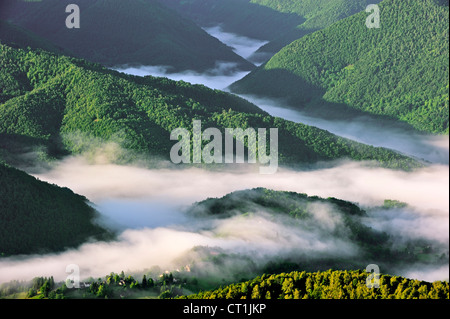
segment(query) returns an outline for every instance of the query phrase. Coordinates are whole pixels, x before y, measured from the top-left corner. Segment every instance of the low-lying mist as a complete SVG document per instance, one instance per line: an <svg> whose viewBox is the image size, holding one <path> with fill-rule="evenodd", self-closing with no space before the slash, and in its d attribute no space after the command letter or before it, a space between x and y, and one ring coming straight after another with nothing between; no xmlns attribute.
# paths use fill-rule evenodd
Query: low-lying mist
<svg viewBox="0 0 450 319"><path fill-rule="evenodd" d="M217 62L216 67L204 73L199 73L195 71L186 71L179 73L175 73L171 72L171 68L167 66L118 66L114 69L120 72L137 76L146 76L150 75L158 77L163 77L178 81L182 80L194 84L200 84L210 87L208 88L223 90L231 84L240 79L249 73L248 71L243 71L238 69L236 64L231 62Z"/></svg>
<svg viewBox="0 0 450 319"><path fill-rule="evenodd" d="M49 171L34 175L40 179L62 186L68 187L77 193L82 194L95 203L110 198L163 200L187 204L210 197L220 197L238 189L264 187L275 190L292 191L325 197L335 197L368 206L377 206L383 204L384 199L396 199L422 209L434 209L448 211L449 169L446 165L435 164L409 172L373 167L369 167L363 162L343 161L334 167L322 169L298 171L280 167L276 174L266 176L258 173L251 164L239 164L241 169L226 169L226 163L222 171L206 170L186 165L176 169L149 169L143 165L126 166L105 163L103 157L98 164L81 156L73 156L62 160Z"/></svg>
<svg viewBox="0 0 450 319"><path fill-rule="evenodd" d="M218 39L233 49L235 53L256 65L262 64L265 60L270 58L270 56L266 54L256 54L256 51L270 41L263 41L242 36L232 33L224 32L221 26L216 26L214 27L204 28L204 30L212 36Z"/></svg>
<svg viewBox="0 0 450 319"><path fill-rule="evenodd" d="M389 234L398 244L415 239L424 239L437 243L439 248L436 253L448 255L449 211L449 175L448 166L437 164L411 172L366 167L363 163L344 162L332 168L303 171L298 171L282 168L275 175L260 175L253 169L245 165L238 171L234 170L212 171L198 168L166 169L150 169L142 165L126 166L97 162L79 156L66 158L51 169L35 175L39 179L70 188L74 191L87 197L102 215L97 222L119 232L117 239L111 242L89 242L78 248L55 254L10 257L0 261L0 282L16 279L28 280L36 276L53 276L57 280L64 280L67 276L65 270L67 265L76 264L80 266L82 278L100 277L113 272L137 272L156 266L170 271L180 267L178 260L192 253L193 248L201 246L219 249L231 254L237 254L261 266L273 260L290 257L314 259L321 258L352 258L359 261L359 247L350 240L331 236L329 231L340 222L332 212L322 207L310 207L318 222L304 227L288 222L283 218L276 218L264 211L247 216L236 216L224 219L214 218L203 220L186 215L186 210L194 203L210 197L221 197L233 191L261 187L277 190L290 191L323 197L333 197L354 202L364 208L382 206L385 199L394 199L409 204L396 210L369 209L365 221L366 225ZM397 268L393 268L397 275L411 276L418 279L437 280L448 279L448 265L403 264ZM229 258L227 266L231 273L239 264ZM377 260L361 260L361 269ZM216 270L219 277L224 270ZM203 267L213 267L209 262Z"/></svg>
<svg viewBox="0 0 450 319"><path fill-rule="evenodd" d="M349 121L314 117L288 107L285 101L247 95L239 95L243 98L253 103L273 116L300 123L317 127L328 131L334 134L366 144L378 147L383 147L395 150L408 156L438 164L449 164L449 137L420 133L393 123L384 123L381 127L379 121L369 116L362 116L353 118ZM183 80L195 84L202 84L211 88L227 91L227 86L248 73L234 69L234 66L227 63L218 63L217 68L207 73L201 74L194 72L170 73L166 67L157 66L153 67L125 67L116 70L124 73L142 76L150 75L167 77L173 80Z"/></svg>
<svg viewBox="0 0 450 319"><path fill-rule="evenodd" d="M412 134L396 127L383 127L382 131L372 120L364 118L356 119L351 122L331 121L309 117L299 112L285 109L283 102L245 96L249 100L273 115L323 128L339 135L373 145L391 148L432 162L429 166L409 172L372 167L360 162L343 161L332 167L303 170L294 170L280 167L275 175L260 175L252 165L238 165L238 169L207 170L186 165L176 169L152 168L142 160L132 165L117 165L110 160L118 155L126 156L117 144L111 143L84 156L71 156L44 168L28 166L27 171L42 180L72 189L76 193L86 196L100 213L99 223L118 232L116 240L109 242L88 242L78 248L55 254L19 256L0 259L0 282L15 280L29 280L36 276L54 276L55 280L64 280L67 276L66 265L79 264L82 278L101 277L113 272L139 273L154 266L173 271L194 258L201 259L204 253L193 248L204 247L239 256L226 259L220 269L214 268L211 263L198 261L202 268L217 276L229 276L247 266L246 260L259 265L289 257L298 258L339 260L343 258L354 259L357 268L362 269L378 260L365 260L360 256L361 248L348 238L331 236L331 231L342 223L338 215L325 206L310 206L315 222L305 225L294 223L286 217L274 218L270 211L227 218L195 218L185 213L192 204L213 197L221 197L233 191L262 187L279 191L290 191L327 198L332 197L353 202L367 210L364 224L390 235L395 246L416 240L424 240L435 243L436 254L446 254L448 261L449 239L449 195L448 138ZM171 73L169 68L161 66L121 67L119 71L141 76L149 75L162 76L224 90L232 83L248 74L237 69L235 65L218 62L217 67L203 74L193 72ZM420 263L406 264L399 262L398 267L391 268L392 274L431 281L449 279L449 264ZM242 56L252 59L252 54L263 42L249 41L238 36L223 33L218 27L207 30L237 50ZM382 208L386 198L403 202L408 206L391 209Z"/></svg>
<svg viewBox="0 0 450 319"><path fill-rule="evenodd" d="M226 90L228 86L247 75L250 72L237 69L237 64L228 62L216 61L216 67L204 73L199 73L195 71L186 71L179 73L172 72L170 66L132 66L122 65L113 69L128 74L139 76L145 76L150 75L160 77L165 77L177 81L182 80L194 84L201 84L214 89ZM268 42L237 35L232 33L224 32L219 25L215 27L205 28L206 32L232 48L239 55L245 59L256 65L260 64L266 59L270 56L258 54L257 56L255 52Z"/></svg>
<svg viewBox="0 0 450 319"><path fill-rule="evenodd" d="M344 137L366 144L396 150L406 155L411 156L434 163L445 164L449 163L449 136L438 136L425 133L421 134L392 123L384 123L381 127L379 121L367 116L357 117L347 121L314 117L305 114L305 113L288 107L286 102L280 99L273 99L260 97L249 95L240 95L240 96L256 105L273 116L274 116L324 129L337 135Z"/></svg>

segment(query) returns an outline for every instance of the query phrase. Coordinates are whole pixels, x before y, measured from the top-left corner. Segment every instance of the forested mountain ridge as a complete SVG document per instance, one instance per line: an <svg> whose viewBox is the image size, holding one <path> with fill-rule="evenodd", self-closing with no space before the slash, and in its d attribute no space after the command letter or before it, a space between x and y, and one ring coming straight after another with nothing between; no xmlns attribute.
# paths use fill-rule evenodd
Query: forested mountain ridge
<svg viewBox="0 0 450 319"><path fill-rule="evenodd" d="M70 53L65 50L61 48L56 46L50 42L30 31L22 28L7 21L0 20L0 41L4 44L8 44L15 47L19 47L23 48L30 47L36 49L42 49L48 51L57 53L62 54L70 55Z"/></svg>
<svg viewBox="0 0 450 319"><path fill-rule="evenodd" d="M21 254L44 253L60 251L69 247L75 247L91 239L103 239L112 238L110 232L93 223L98 214L93 208L89 206L85 197L75 194L71 190L43 182L23 172L0 162L0 179L1 183L0 192L0 256L5 256Z"/></svg>
<svg viewBox="0 0 450 319"><path fill-rule="evenodd" d="M64 283L59 283L45 292L36 287L34 292L28 294L27 298L106 298L110 299L149 298L226 299L365 299L448 299L448 281L425 282L386 274L400 265L411 265L418 263L423 267L448 264L448 248L438 242L420 237L393 239L397 235L364 225L363 220L370 214L354 203L334 198L325 198L292 192L255 188L230 193L220 198L210 198L193 204L186 213L190 218L191 226L199 222L203 232L212 232L217 236L230 239L238 235L226 227L216 227L219 223L225 226L230 219L234 220L233 227L239 227L239 223L256 223L255 229L247 229L250 233L257 229L268 227L266 237L268 246L274 240L287 245L273 255L264 253L253 255L250 240L248 250L238 252L230 249L207 245L195 246L174 260L168 271L157 267L135 272L130 275L111 273L102 278L84 278L82 289L68 289ZM370 261L375 262L384 272L379 278L379 288L370 289L366 285L369 274L363 270L346 270L358 269ZM332 250L318 251L321 240L353 244L354 254L337 253ZM0 286L0 297L9 297L15 293L28 291L27 284L10 283ZM397 201L385 201L384 209L393 214L397 213L396 207L404 207ZM297 234L309 239L301 245L292 244ZM313 238L317 247L310 252L306 247ZM290 254L285 254L284 249L292 250ZM284 239L288 239L291 244L283 243Z"/></svg>
<svg viewBox="0 0 450 319"><path fill-rule="evenodd" d="M386 116L408 123L418 130L436 133L448 133L449 46L449 8L447 3L432 0L414 1L385 0L379 4L381 19L380 28L368 29L365 22L369 14L362 12L335 23L329 27L299 39L284 48L266 63L243 79L232 85L233 91L241 93L249 93L287 98L292 105L301 109L308 109L322 113L332 113L334 109L345 110L350 114L355 110Z"/></svg>
<svg viewBox="0 0 450 319"><path fill-rule="evenodd" d="M182 15L194 20L201 26L207 27L219 25L226 31L254 38L271 41L257 51L274 54L291 42L316 30L322 29L343 18L364 10L368 4L381 2L379 0L272 0L162 0L162 3L176 10Z"/></svg>
<svg viewBox="0 0 450 319"><path fill-rule="evenodd" d="M201 291L195 294L184 295L186 286L192 286L191 280L164 273L158 278L144 275L141 280L124 273L111 273L103 278L89 281L90 286L79 289L68 289L65 284L55 283L53 278L36 277L26 287L17 282L8 283L0 286L0 296L10 297L20 295L24 298L37 299L79 299L84 298L113 299L153 298L168 299L172 298L189 300L196 299L225 299L246 300L291 299L439 299L444 300L449 298L449 283L445 281L438 281L430 282L383 274L379 274L377 280L372 279L372 283L378 282L380 288L367 288L367 281L369 274L363 270L330 270L325 271L311 272L300 271L286 272L278 274L264 274L253 279L232 284L213 290ZM242 309L249 304L243 303Z"/></svg>
<svg viewBox="0 0 450 319"><path fill-rule="evenodd" d="M224 31L246 36L252 38L263 40L272 40L277 38L282 34L292 30L298 25L304 22L304 18L294 13L283 13L271 8L254 3L248 0L160 0L163 4L178 11L182 15L188 17L203 27L212 27L220 25Z"/></svg>
<svg viewBox="0 0 450 319"><path fill-rule="evenodd" d="M366 283L369 273L359 270L346 271L334 270L309 273L296 271L288 273L283 273L275 275L265 274L252 280L227 286L211 291L205 291L192 295L179 297L185 299L449 299L449 283L444 281L437 281L432 283L395 276L380 274L379 283L380 288L368 288Z"/></svg>
<svg viewBox="0 0 450 319"><path fill-rule="evenodd" d="M260 208L269 209L273 209L274 213L285 215L298 219L306 219L310 217L307 206L312 203L325 203L330 205L344 214L351 216L364 216L365 212L355 204L334 198L328 198L326 199L315 196L306 196L308 195L293 192L277 191L264 188L256 188L249 190L236 191L219 198L210 198L194 204L187 212L193 216L202 217L212 216L224 218L230 217L237 214L245 214L251 212L256 213Z"/></svg>
<svg viewBox="0 0 450 319"><path fill-rule="evenodd" d="M194 204L187 210L187 215L199 218L211 218L226 219L238 216L244 219L250 216L263 216L270 220L288 224L304 234L310 233L322 239L330 236L336 241L349 241L358 248L357 256L342 256L338 258L325 255L321 257L305 254L301 256L277 257L276 262L266 266L271 272L278 272L295 269L294 264L304 270L324 270L324 265L334 268L338 266L344 269L358 268L361 264L365 265L372 261L389 272L398 265L407 264L413 264L419 261L428 260L429 264L438 263L445 265L448 261L448 250L440 244L420 237L404 240L399 244L394 240L392 235L363 222L369 215L369 211L374 209L389 210L394 214L398 202L386 200L383 207L362 209L358 204L332 197L326 198L293 192L281 191L276 191L264 188L257 188L232 192L220 198L210 198ZM405 247L414 247L418 250L412 254Z"/></svg>
<svg viewBox="0 0 450 319"><path fill-rule="evenodd" d="M0 134L8 142L14 142L13 137L20 136L72 153L80 153L93 138L118 142L126 149L157 156L167 159L174 143L169 139L172 129L183 127L192 131L192 119L202 120L202 127L231 128L279 128L279 163L309 163L348 158L356 160L374 160L387 167L408 169L422 165L413 160L390 150L360 144L316 128L272 117L254 105L234 95L181 81L177 82L162 78L129 76L85 61L40 51L16 49L0 44L0 81L2 89L0 93Z"/></svg>
<svg viewBox="0 0 450 319"><path fill-rule="evenodd" d="M370 4L377 4L382 0L251 0L252 3L271 8L280 12L286 13L297 14L306 20L293 29L267 44L260 49L262 51L277 52L290 43L306 35L329 26L334 23L340 20L362 11Z"/></svg>
<svg viewBox="0 0 450 319"><path fill-rule="evenodd" d="M80 0L76 2L80 9L80 28L68 29L65 24L66 19L69 15L66 11L66 6L74 2L69 0L48 0L36 1L2 0L0 18L14 23L71 52L76 56L110 66L126 64L143 65L163 65L172 67L172 71L189 70L203 71L215 68L218 61L233 63L239 68L245 70L251 70L253 65L236 54L227 46L209 35L194 23L182 17L156 0L148 0L144 1L136 0Z"/></svg>
<svg viewBox="0 0 450 319"><path fill-rule="evenodd" d="M163 6L165 0L78 0L82 10L82 24L95 20L75 42L54 30L64 28L65 6L72 0L0 0L0 19L3 13L14 21L0 20L0 239L1 280L14 280L0 285L0 298L61 299L81 298L124 299L133 298L246 299L449 299L449 282L442 270L448 268L448 239L441 233L440 210L422 209L394 200L385 200L384 206L370 207L332 197L325 198L263 188L235 191L219 198L207 198L186 209L164 209L192 196L172 183L182 186L182 167L170 164L171 130L181 127L193 133L193 120L202 120L202 129L214 127L223 133L226 128L278 128L280 166L300 169L305 180L289 181L289 177L274 187L290 189L292 181L307 192L323 194L334 190L346 197L370 203L384 197L386 184L421 183L416 195L401 187L391 195L416 204L425 187L441 188L441 179L430 181L436 165L408 173L374 169L374 165L410 171L427 164L392 150L358 143L317 128L274 117L239 96L201 86L164 78L129 76L108 68L132 57L136 63L169 64L179 71L188 67L200 71L214 67L218 54L241 69L253 66L219 47L209 56L211 42L190 21L174 19L179 16ZM346 24L353 16L295 42L255 73L263 79L251 83L257 92L290 99L320 113L338 105L350 127L352 110L399 118L422 130L448 134L448 83L441 88L442 69L448 69L440 54L445 33L433 22L442 18L442 10L430 11L430 27L415 22L421 18L419 7L432 3L443 6L444 0L424 0L410 18L399 14L399 21L412 21L418 31L404 41L393 23L388 24L393 36L378 35L358 43L332 42L336 39L357 37L359 30ZM115 197L102 202L106 219L112 205L122 212L125 232L112 245L93 242L85 249L73 250L86 242L112 239L114 235L95 222L98 215L86 198L67 189L41 181L16 168L36 158L43 160L106 150L114 153L107 163L134 164L130 167L100 166L129 172L130 168L153 185L136 197L127 195L143 189L142 179L122 175L101 195ZM245 8L261 8L256 18L244 10L232 21L237 30L253 17L259 27L272 16L266 7L285 13L275 15L270 23L289 29L297 17L307 22L279 37L270 29L274 40L268 47L308 34L352 14L370 0L183 0L183 4L193 3L214 4L214 19L228 14L230 2ZM63 281L56 283L53 278L37 277L30 283L17 281L14 274L40 276L50 262L56 270L69 258L81 264L83 280L79 289L69 289ZM203 176L215 178L215 172L193 169L200 174L189 190L199 195L243 186L238 179L218 179L208 190L197 187ZM380 277L380 288L368 289L366 264L378 264L385 274ZM356 194L338 188L347 178L368 185ZM99 279L96 266L131 269L134 275L112 272ZM426 282L392 275L401 273L411 277L438 276L446 281ZM346 171L347 165L334 167L331 175L321 173L348 160L365 163L350 163L358 169ZM395 0L384 0L381 13L391 2L403 9L409 6ZM74 173L80 156L63 163ZM378 171L380 176L363 173L356 179L347 172ZM60 182L74 175L52 171ZM145 215L134 211L135 200L145 207ZM413 42L417 35L419 45L428 45L419 55ZM398 51L384 44L390 41L401 46ZM25 28L42 27L40 36ZM53 12L58 14L58 28L51 19ZM425 29L432 35L428 43L422 34ZM101 46L117 38L120 45ZM148 46L142 46L141 38L149 36ZM363 25L367 14L356 14ZM236 178L250 176L235 170ZM56 45L46 37L60 37ZM30 4L36 11L20 10ZM409 77L410 69L421 77ZM105 27L112 31L95 33ZM298 51L311 55L297 57ZM198 167L215 169L213 164ZM190 141L191 156L195 148ZM92 184L91 179L78 182ZM152 28L138 31L144 25ZM67 275L53 273L62 279Z"/></svg>

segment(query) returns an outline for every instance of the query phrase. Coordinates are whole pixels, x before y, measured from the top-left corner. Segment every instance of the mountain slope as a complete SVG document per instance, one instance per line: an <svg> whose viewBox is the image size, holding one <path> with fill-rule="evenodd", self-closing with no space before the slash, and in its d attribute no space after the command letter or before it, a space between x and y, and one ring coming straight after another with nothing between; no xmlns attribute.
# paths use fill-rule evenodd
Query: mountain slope
<svg viewBox="0 0 450 319"><path fill-rule="evenodd" d="M17 0L5 0L0 11L0 18L10 21L35 33L59 46L72 52L77 56L109 66L125 64L150 65L164 65L171 66L176 70L191 70L204 71L215 67L217 61L234 63L242 69L249 70L254 66L237 55L229 48L216 39L212 37L192 22L179 16L176 12L165 7L155 0L129 0L125 2L120 0L81 0L76 2L80 9L80 29L69 29L64 25L68 15L65 11L67 5L74 2L69 0L45 0L37 2L25 2Z"/></svg>
<svg viewBox="0 0 450 319"><path fill-rule="evenodd" d="M247 0L162 0L163 4L178 11L180 15L186 16L193 20L202 27L211 27L221 25L224 31L262 40L272 40L284 33L291 30L304 21L302 17L296 14L280 12L272 8L265 7Z"/></svg>
<svg viewBox="0 0 450 319"><path fill-rule="evenodd" d="M69 298L92 298L125 299L149 297L169 298L186 295L182 298L244 298L248 299L281 298L402 298L448 298L448 282L429 283L395 276L381 275L378 289L366 289L367 272L350 270L375 262L384 273L398 273L398 266L406 265L411 268L416 262L424 269L448 265L448 247L443 243L429 239L420 232L409 233L404 237L398 238L400 230L381 227L369 219L382 210L387 214L397 215L405 204L386 200L384 206L363 210L354 203L334 198L322 198L299 193L256 188L231 193L220 198L212 198L193 204L186 213L188 229L200 227L202 233L218 240L222 243L197 245L175 258L170 268L131 269L127 275L110 273L102 279L85 279L93 285L75 289L58 289L57 293ZM335 242L347 248L342 250L334 246ZM229 244L236 240L239 248ZM142 281L134 279L138 274ZM252 280L242 279L258 277Z"/></svg>
<svg viewBox="0 0 450 319"><path fill-rule="evenodd" d="M289 31L282 34L278 37L261 48L260 51L277 52L293 41L298 39L317 30L323 29L340 20L362 11L370 4L377 4L382 0L251 0L252 3L271 8L280 12L287 13L296 14L304 18L305 21Z"/></svg>
<svg viewBox="0 0 450 319"><path fill-rule="evenodd" d="M0 256L60 251L68 247L75 247L90 239L105 239L111 236L105 229L93 224L93 220L97 215L96 211L87 204L86 198L75 194L67 188L62 188L42 182L23 172L8 166L0 162L0 178L2 186L0 190Z"/></svg>
<svg viewBox="0 0 450 319"><path fill-rule="evenodd" d="M232 89L236 92L275 96L288 98L293 106L304 109L308 108L317 112L328 113L333 112L333 107L344 106L349 113L353 109L379 115L385 115L408 123L418 130L437 133L448 133L449 46L448 19L449 9L448 4L440 4L434 0L414 1L385 0L380 4L381 16L381 29L368 29L365 24L368 14L363 12L338 22L324 30L318 31L294 42L284 48L269 61L243 79L232 85Z"/></svg>
<svg viewBox="0 0 450 319"><path fill-rule="evenodd" d="M346 269L368 264L372 261L389 272L397 266L407 263L411 265L425 259L423 255L415 253L409 254L405 251L405 247L416 247L420 250L428 247L433 247L428 254L430 265L434 263L444 265L449 259L440 259L439 251L445 254L447 248L439 243L419 237L403 238L402 244L398 244L392 235L364 222L373 208L367 208L367 211L361 209L357 204L334 198L322 198L293 192L275 191L263 188L250 189L252 190L235 191L221 198L211 198L194 204L187 212L191 216L198 218L209 218L226 219L238 216L242 219L258 216L263 219L286 224L301 232L305 238L330 238L334 241L350 242L359 249L357 256L349 256L331 257L326 254L314 257L307 254L294 253L286 257L279 256L277 260L266 266L269 270L278 272L288 269L292 269L293 265L300 265L305 270L318 270L327 267ZM387 205L392 202L386 201L385 206L376 208L383 210L396 209ZM277 235L281 241L284 235ZM394 210L391 213L400 213Z"/></svg>
<svg viewBox="0 0 450 319"><path fill-rule="evenodd" d="M85 61L40 51L15 49L0 44L0 81L2 89L0 97L3 102L0 106L0 136L11 144L4 147L14 149L13 137L20 136L53 148L74 153L82 152L99 140L116 142L126 149L149 155L154 155L167 159L174 142L170 140L170 132L180 126L192 132L192 119L202 120L202 128L214 127L224 132L225 128L279 128L279 159L281 164L302 164L348 158L356 160L374 160L388 167L409 169L421 165L415 161L387 149L372 147L345 139L316 128L272 117L247 101L227 93L197 85L191 85L182 81L176 82L164 78L138 77L122 74Z"/></svg>
<svg viewBox="0 0 450 319"><path fill-rule="evenodd" d="M235 33L249 37L264 40L271 41L257 51L274 54L291 42L317 30L325 28L335 22L365 9L368 4L381 2L381 0L261 0L163 0L162 3L178 11L180 15L185 16L195 21L203 27L221 25L224 31Z"/></svg>
<svg viewBox="0 0 450 319"><path fill-rule="evenodd" d="M19 47L23 48L30 47L36 49L40 49L61 54L70 54L70 52L64 50L54 45L50 42L40 37L32 32L13 24L6 21L0 20L0 40L3 44L7 44L11 46Z"/></svg>
<svg viewBox="0 0 450 319"><path fill-rule="evenodd" d="M432 283L384 274L379 275L379 288L372 289L367 287L366 282L370 274L362 270L350 271L329 271L308 273L296 271L274 275L267 274L257 277L252 280L234 284L211 291L206 291L193 295L180 297L184 299L301 299L449 299L449 283L438 281Z"/></svg>
<svg viewBox="0 0 450 319"><path fill-rule="evenodd" d="M381 1L350 0L270 0L251 0L252 3L271 8L280 12L293 13L306 18L307 20L302 23L298 28L307 29L320 29L332 24L342 19L365 9L367 5L379 3Z"/></svg>

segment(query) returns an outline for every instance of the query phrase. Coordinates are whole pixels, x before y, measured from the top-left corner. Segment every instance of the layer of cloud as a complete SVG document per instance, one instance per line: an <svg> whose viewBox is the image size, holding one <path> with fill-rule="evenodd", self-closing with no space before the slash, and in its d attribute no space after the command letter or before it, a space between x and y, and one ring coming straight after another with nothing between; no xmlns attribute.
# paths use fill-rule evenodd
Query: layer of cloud
<svg viewBox="0 0 450 319"><path fill-rule="evenodd" d="M357 247L348 241L327 236L326 231L330 227L334 227L329 222L325 228L311 223L302 227L296 227L282 218L275 219L262 213L246 216L236 216L229 219L191 220L188 224L179 223L170 227L165 227L130 229L123 231L116 241L107 243L103 242L90 243L82 245L79 249L74 249L58 254L54 254L9 258L0 262L0 282L15 279L27 280L37 276L53 276L57 280L64 280L68 275L65 271L67 265L74 264L79 265L82 277L101 277L112 272L134 272L155 266L170 270L174 269L176 260L185 255L196 246L215 247L233 254L239 254L249 257L256 263L263 263L276 257L285 256L294 256L298 254L306 254L313 259L314 255L343 258L357 254ZM326 214L333 214L322 206L319 220Z"/></svg>
<svg viewBox="0 0 450 319"><path fill-rule="evenodd" d="M240 79L249 73L248 71L242 71L237 68L235 63L227 62L217 62L216 67L205 73L199 73L195 71L186 71L179 73L172 73L170 67L166 66L120 66L113 68L117 71L141 77L150 75L158 77L163 77L178 81L182 80L194 84L201 84L209 87L213 89L225 90L229 85Z"/></svg>
<svg viewBox="0 0 450 319"><path fill-rule="evenodd" d="M334 197L369 206L382 205L385 199L396 199L421 209L434 209L448 212L449 200L449 168L444 165L434 165L411 172L398 171L380 168L367 168L362 163L344 162L340 165L331 168L302 171L295 171L282 168L274 175L262 175L250 164L242 164L242 169L238 170L209 171L198 168L190 168L187 164L184 169L148 169L142 166L123 166L111 164L93 164L82 157L71 157L62 161L52 170L43 174L35 174L38 178L58 185L68 187L95 202L105 199L118 198L155 199L174 201L184 204L188 204L210 197L220 197L238 189L264 187L276 190L292 191L325 197Z"/></svg>
<svg viewBox="0 0 450 319"><path fill-rule="evenodd" d="M343 163L338 167L309 171L295 171L282 169L275 175L260 175L250 169L216 172L193 168L175 170L93 163L82 157L71 157L61 162L50 171L36 176L42 180L68 187L92 200L104 218L101 222L122 231L117 241L109 243L90 243L64 253L10 258L0 262L0 281L53 275L58 281L66 278L65 267L69 264L78 264L85 276L103 276L113 271L137 271L157 265L162 268L170 268L175 260L197 246L217 247L261 261L267 261L283 252L285 256L306 254L310 256L358 256L358 249L352 242L327 235L341 222L332 212L322 207L310 207L316 221L306 227L298 227L280 219L269 218L264 212L246 217L238 216L222 220L209 220L206 224L188 218L182 211L191 204L209 197L220 197L238 189L260 187L304 193L326 197L336 197L358 203L364 207L382 205L385 199L394 199L409 203L410 207L399 211L371 211L365 222L369 225L404 239L425 238L439 242L448 249L448 167L436 165L410 173L377 168L369 168L357 163ZM421 279L445 279L442 266L425 272L412 265L407 269L400 269L398 274L417 276Z"/></svg>
<svg viewBox="0 0 450 319"><path fill-rule="evenodd" d="M288 120L318 127L326 130L337 135L345 137L359 142L379 147L383 147L399 151L409 156L413 156L419 159L424 159L429 162L448 165L449 161L449 136L438 136L422 134L408 130L397 125L384 123L381 128L379 121L368 116L354 118L349 121L311 117L303 112L286 107L287 103L280 99L273 99L265 98L249 95L240 95L244 98L255 104L273 116L280 117Z"/></svg>
<svg viewBox="0 0 450 319"><path fill-rule="evenodd" d="M179 169L150 169L143 163L125 166L113 164L115 158L128 155L114 143L97 145L83 156L69 157L43 172L38 168L29 170L40 179L68 188L87 197L101 214L99 222L121 232L117 240L109 243L99 242L85 244L78 248L55 254L16 257L0 260L0 282L16 279L28 280L35 276L54 276L57 281L67 277L65 270L68 264L79 264L83 277L100 277L112 272L137 271L157 265L163 269L173 267L174 262L198 246L215 247L263 262L282 254L293 255L358 257L358 249L352 241L328 235L343 222L326 206L311 206L314 222L307 225L292 224L282 218L275 219L263 211L253 215L203 221L190 219L182 212L193 203L211 197L221 197L233 191L261 187L283 191L292 191L325 197L333 197L357 203L363 207L382 206L385 199L393 199L408 203L406 208L390 210L379 209L369 210L364 222L369 226L392 235L399 242L421 237L438 242L448 254L449 195L448 137L437 137L412 135L396 127L379 129L369 118L355 119L352 123L311 118L301 113L283 108L284 102L246 97L260 107L274 115L323 128L340 135L373 145L389 147L430 161L437 164L411 172L366 167L363 163L343 162L331 168L299 171L280 168L275 175L260 175L257 168L246 165L215 171L186 166ZM236 65L219 62L216 68L204 74L188 72L173 75L168 67L152 66L136 68L123 67L120 71L141 76L149 75L162 76L222 89L247 74L236 69ZM397 274L431 281L448 278L448 265L416 265L398 268ZM207 30L231 46L246 58L260 43L224 33L218 27Z"/></svg>

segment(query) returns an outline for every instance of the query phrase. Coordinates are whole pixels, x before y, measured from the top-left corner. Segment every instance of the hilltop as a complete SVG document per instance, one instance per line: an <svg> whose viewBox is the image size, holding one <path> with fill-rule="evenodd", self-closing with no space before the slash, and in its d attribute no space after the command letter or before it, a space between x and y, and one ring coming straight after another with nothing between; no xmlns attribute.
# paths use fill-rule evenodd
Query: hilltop
<svg viewBox="0 0 450 319"><path fill-rule="evenodd" d="M65 11L67 5L74 2L69 0L49 0L35 1L3 0L0 12L0 18L34 33L55 45L73 53L74 56L82 58L108 66L127 65L162 65L172 67L171 71L192 70L202 72L216 67L218 62L225 62L232 63L238 68L244 70L251 70L253 65L236 54L228 47L208 34L193 22L182 17L156 0L129 0L125 2L120 0L80 0L76 2L80 9L80 29L67 29L65 23L69 14Z"/></svg>
<svg viewBox="0 0 450 319"><path fill-rule="evenodd" d="M21 171L0 162L0 178L2 185L0 189L0 249L0 257L23 254L44 253L59 251L72 247L76 247L89 240L104 240L112 237L111 233L95 223L95 219L100 215L88 204L87 198L76 194L67 188L63 188L43 182Z"/></svg>
<svg viewBox="0 0 450 319"><path fill-rule="evenodd" d="M449 8L447 3L432 0L414 1L385 0L379 4L382 19L380 28L367 29L365 22L369 14L361 12L295 41L285 47L266 63L241 80L230 86L234 92L266 96L287 98L293 107L325 116L350 116L363 113L377 115L405 122L417 130L448 135L449 43Z"/></svg>
<svg viewBox="0 0 450 319"><path fill-rule="evenodd" d="M438 281L432 283L384 274L380 274L379 279L380 288L367 288L366 281L369 274L363 270L341 271L328 270L314 273L296 271L274 275L266 274L257 277L252 280L234 284L210 291L204 291L197 294L180 297L184 299L449 299L449 283Z"/></svg>
<svg viewBox="0 0 450 319"><path fill-rule="evenodd" d="M180 15L190 18L202 27L207 27L219 25L226 31L253 38L270 41L257 52L274 54L291 42L317 30L322 29L342 19L365 9L367 5L380 2L380 0L273 0L166 0L161 2L178 11Z"/></svg>

